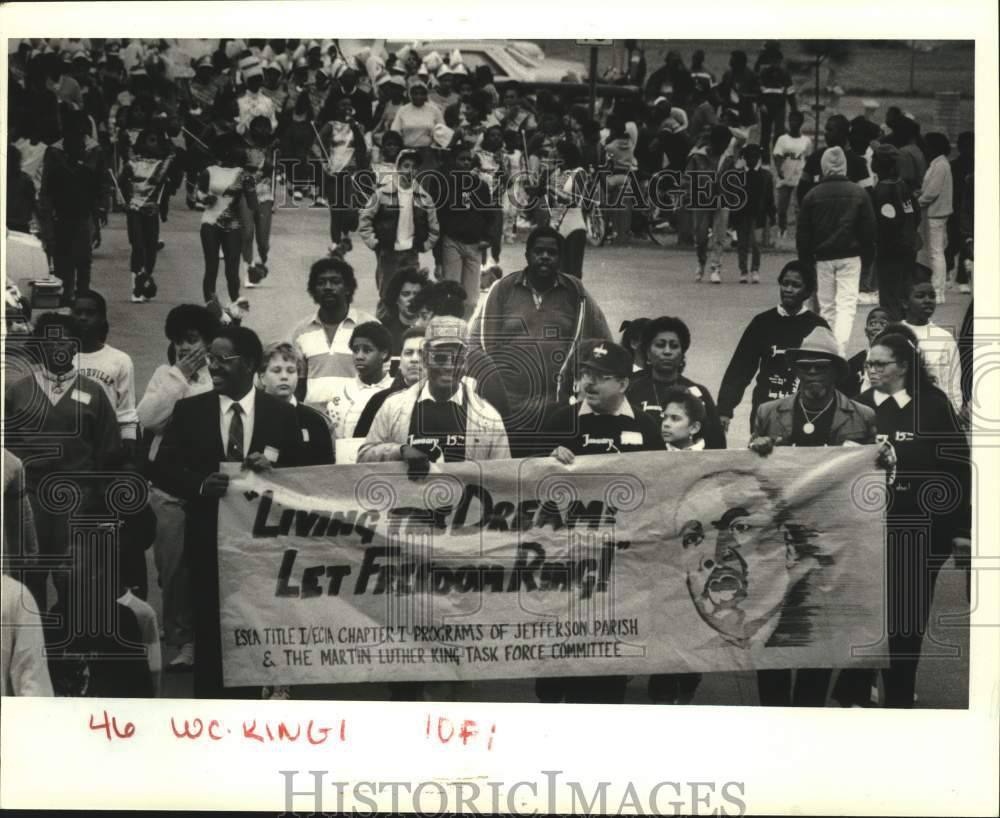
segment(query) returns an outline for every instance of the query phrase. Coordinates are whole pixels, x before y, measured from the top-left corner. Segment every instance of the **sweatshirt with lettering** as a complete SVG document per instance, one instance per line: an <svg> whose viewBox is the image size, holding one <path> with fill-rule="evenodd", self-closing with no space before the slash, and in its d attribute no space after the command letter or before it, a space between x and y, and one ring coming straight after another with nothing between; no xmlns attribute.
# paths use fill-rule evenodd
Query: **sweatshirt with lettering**
<svg viewBox="0 0 1000 818"><path fill-rule="evenodd" d="M639 451L659 451L665 448L657 426L646 413L634 410L626 399L619 412L613 415L595 413L585 404L551 407L541 436L545 442L540 448L539 454L549 454L559 445L579 455L625 453Z"/></svg>
<svg viewBox="0 0 1000 818"><path fill-rule="evenodd" d="M137 436L138 415L136 407L134 372L133 362L128 354L105 343L101 349L93 352L78 352L75 363L79 373L99 383L103 388L116 414L122 439L127 440L134 440Z"/></svg>
<svg viewBox="0 0 1000 818"><path fill-rule="evenodd" d="M795 378L785 358L785 350L798 347L815 327L828 327L827 322L820 316L804 308L795 315L790 315L781 308L775 307L755 316L750 322L739 341L723 377L718 396L719 416L732 418L735 410L742 400L747 387L756 374L756 379L751 398L753 413L763 403L793 394L795 385Z"/></svg>

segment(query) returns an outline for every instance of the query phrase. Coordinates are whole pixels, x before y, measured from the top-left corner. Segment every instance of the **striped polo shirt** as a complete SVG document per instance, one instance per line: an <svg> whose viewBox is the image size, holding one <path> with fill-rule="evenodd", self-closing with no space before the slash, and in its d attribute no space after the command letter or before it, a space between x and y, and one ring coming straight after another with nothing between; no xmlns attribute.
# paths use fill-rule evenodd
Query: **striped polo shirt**
<svg viewBox="0 0 1000 818"><path fill-rule="evenodd" d="M353 382L356 374L349 342L355 326L362 323L376 320L372 315L351 306L345 318L338 327L331 343L328 342L326 332L317 311L315 315L298 325L293 331L292 340L305 359L307 367L305 404L324 404L342 391L347 382Z"/></svg>

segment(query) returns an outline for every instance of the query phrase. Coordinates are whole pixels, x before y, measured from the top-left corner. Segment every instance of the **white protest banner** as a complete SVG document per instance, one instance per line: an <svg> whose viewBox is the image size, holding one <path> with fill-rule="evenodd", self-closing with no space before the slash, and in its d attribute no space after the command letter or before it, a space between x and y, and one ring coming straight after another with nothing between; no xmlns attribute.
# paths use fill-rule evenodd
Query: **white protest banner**
<svg viewBox="0 0 1000 818"><path fill-rule="evenodd" d="M426 480L411 481L398 463L306 468L237 475L220 507L218 544L225 685L445 680L869 665L875 662L851 652L878 644L882 633L885 474L875 469L876 446L777 450L766 459L744 450L581 457L569 468L546 458L434 466Z"/></svg>

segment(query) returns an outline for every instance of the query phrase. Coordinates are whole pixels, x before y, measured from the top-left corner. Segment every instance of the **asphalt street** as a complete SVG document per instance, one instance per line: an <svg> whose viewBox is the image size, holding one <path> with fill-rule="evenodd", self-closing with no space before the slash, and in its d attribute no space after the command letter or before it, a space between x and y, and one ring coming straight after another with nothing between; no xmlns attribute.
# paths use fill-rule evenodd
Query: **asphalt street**
<svg viewBox="0 0 1000 818"><path fill-rule="evenodd" d="M793 257L791 241L763 256L760 285L739 285L735 251L725 255L722 285L694 282L694 253L640 242L586 250L583 281L603 309L613 332L627 318L678 315L689 325L693 339L685 375L716 392L738 338L751 317L777 303L776 277L782 265ZM165 244L155 271L160 294L152 303L130 304L129 252L123 214L113 214L95 256L92 285L108 299L111 331L108 342L133 356L138 400L156 366L165 363L168 343L162 331L168 309L183 302L201 303L202 252L198 235L199 214L186 209L179 195L160 234ZM288 338L293 325L315 309L305 288L309 265L327 252L328 217L325 209L288 207L275 213L269 264L270 274L260 287L245 292L252 307L246 323L266 342ZM932 620L936 624L926 641L917 686L919 707L965 707L968 699L968 635L960 626L962 611L967 608L963 575L945 568L938 581ZM696 695L695 704L753 704L757 702L753 674L722 673L706 676ZM532 681L499 681L462 684L459 694L462 699L493 701L535 701ZM374 255L355 237L353 250L348 256L360 282L354 303L363 310L375 312ZM934 320L954 332L960 324L970 297L950 292L947 304L940 306ZM314 693L325 697L369 699L386 698L383 685L344 685ZM730 447L744 447L748 436L749 394L731 424ZM504 245L501 264L505 271L520 269L524 262L524 243ZM190 696L190 675L167 675L164 694L173 697ZM645 676L630 681L627 700L631 703L648 702ZM850 345L851 351L862 349L865 307L859 307ZM160 610L151 550L148 554L152 605ZM225 304L222 271L218 288Z"/></svg>

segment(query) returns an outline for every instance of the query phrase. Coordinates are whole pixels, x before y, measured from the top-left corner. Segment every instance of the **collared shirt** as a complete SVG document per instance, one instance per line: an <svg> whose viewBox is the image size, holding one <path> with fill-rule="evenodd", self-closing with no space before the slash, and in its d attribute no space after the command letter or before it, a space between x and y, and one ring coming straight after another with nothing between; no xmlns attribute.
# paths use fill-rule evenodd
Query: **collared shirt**
<svg viewBox="0 0 1000 818"><path fill-rule="evenodd" d="M701 451L705 450L705 443L704 439L698 439L689 446L687 447L678 447L666 442L665 446L667 451Z"/></svg>
<svg viewBox="0 0 1000 818"><path fill-rule="evenodd" d="M244 431L243 440L243 453L244 459L248 454L254 426L255 395L257 390L251 388L244 397L237 401L233 401L230 397L219 394L220 410L220 432L224 451L228 448L229 434L233 416L232 408L237 402L242 410Z"/></svg>
<svg viewBox="0 0 1000 818"><path fill-rule="evenodd" d="M629 401L624 397L618 409L614 413L599 412L595 411L586 400L582 400L580 404L579 415L581 416L593 414L594 415L623 416L633 418L635 417L633 409Z"/></svg>
<svg viewBox="0 0 1000 818"><path fill-rule="evenodd" d="M75 367L62 375L56 375L43 367L35 367L35 380L52 405L56 404L60 401L77 377L79 373Z"/></svg>
<svg viewBox="0 0 1000 818"><path fill-rule="evenodd" d="M905 408L912 399L906 390L902 389L890 395L876 390L873 391L872 397L876 406L880 406L891 397L900 409Z"/></svg>
<svg viewBox="0 0 1000 818"><path fill-rule="evenodd" d="M565 287L564 283L560 281L558 276L557 276L553 287L548 290L540 292L532 286L528 278L526 273L518 284L529 291L532 297L536 310L541 310L546 296L554 292L558 286Z"/></svg>
<svg viewBox="0 0 1000 818"><path fill-rule="evenodd" d="M345 382L338 392L327 404L327 413L336 439L352 438L359 420L370 399L376 394L390 387L394 380L392 375L385 374L381 380L373 384L364 383L357 375L352 381Z"/></svg>
<svg viewBox="0 0 1000 818"><path fill-rule="evenodd" d="M777 306L778 315L782 317L792 317L792 314L790 313L779 303ZM804 302L798 311L794 315L795 317L810 311Z"/></svg>
<svg viewBox="0 0 1000 818"><path fill-rule="evenodd" d="M335 332L332 341L328 340L325 327L319 316L319 311L296 327L292 334L292 340L307 362L307 387L305 403L314 405L323 404L333 399L346 384L354 380L356 374L349 342L353 330L358 324L375 320L374 316L351 307Z"/></svg>

